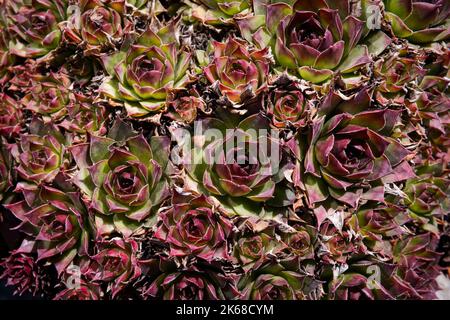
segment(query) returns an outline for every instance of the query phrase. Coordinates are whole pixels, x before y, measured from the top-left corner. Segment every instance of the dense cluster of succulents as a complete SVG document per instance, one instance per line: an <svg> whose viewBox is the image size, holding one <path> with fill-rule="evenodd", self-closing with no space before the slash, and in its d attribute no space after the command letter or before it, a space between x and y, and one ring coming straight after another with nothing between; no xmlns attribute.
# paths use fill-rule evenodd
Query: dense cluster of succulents
<svg viewBox="0 0 450 320"><path fill-rule="evenodd" d="M144 0L0 0L0 232L1 239L0 284L13 287L14 293L53 299L290 299L435 299L440 288L436 277L449 274L450 204L450 79L450 7L448 1L332 0L194 0L172 1Z"/></svg>

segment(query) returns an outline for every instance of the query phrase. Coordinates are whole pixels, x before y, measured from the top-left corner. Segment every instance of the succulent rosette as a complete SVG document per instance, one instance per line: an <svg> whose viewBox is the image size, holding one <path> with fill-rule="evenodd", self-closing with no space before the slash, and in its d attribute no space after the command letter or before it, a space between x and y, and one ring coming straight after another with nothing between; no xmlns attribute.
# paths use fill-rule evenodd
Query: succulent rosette
<svg viewBox="0 0 450 320"><path fill-rule="evenodd" d="M365 32L364 22L352 14L350 5L348 1L342 1L338 3L322 1L312 4L302 1L288 3L273 1L257 1L255 15L238 20L237 23L244 37L262 48L269 46L272 48L277 65L289 70L304 79L315 83L319 83L329 79L336 70L345 74L351 73L370 62L369 47L360 43ZM375 37L382 48L377 48L377 52L381 52L389 43L388 37L382 32Z"/></svg>
<svg viewBox="0 0 450 320"><path fill-rule="evenodd" d="M394 34L398 37L407 39L413 43L423 44L438 41L446 40L450 37L448 22L449 24L450 6L447 1L441 0L424 1L416 0L397 1L388 0L384 1L385 7L385 17L391 24Z"/></svg>
<svg viewBox="0 0 450 320"><path fill-rule="evenodd" d="M168 209L160 213L161 225L155 230L155 238L169 245L170 249L170 255L176 257L182 257L192 255L203 259L207 261L214 259L229 259L227 242L233 226L231 221L220 212L216 211L212 201L203 195L199 196L184 196L175 192L172 197L172 206Z"/></svg>
<svg viewBox="0 0 450 320"><path fill-rule="evenodd" d="M9 78L8 69L8 67L12 66L15 60L14 56L10 53L8 45L9 39L8 35L5 29L1 27L0 28L0 84L4 84Z"/></svg>
<svg viewBox="0 0 450 320"><path fill-rule="evenodd" d="M378 60L375 64L375 74L380 77L381 84L377 88L376 98L382 105L395 104L403 104L405 96L404 93L407 89L406 86L410 83L412 79L418 78L424 74L424 70L420 66L418 62L418 58L413 56L412 52L406 48L392 55L388 58Z"/></svg>
<svg viewBox="0 0 450 320"><path fill-rule="evenodd" d="M368 89L364 88L345 100L332 91L324 99L320 108L319 114L324 114L313 123L309 141L310 145L306 153L304 164L305 172L309 175L304 179L310 203L315 203L323 201L330 197L353 207L357 205L360 199L367 200L383 201L384 187L376 184L379 179L389 182L405 180L415 175L407 161L410 152L396 140L390 136L399 118L399 112L391 109L370 109L370 95Z"/></svg>
<svg viewBox="0 0 450 320"><path fill-rule="evenodd" d="M349 224L352 226L353 230L357 230L364 236L363 243L371 250L378 253L381 257L388 258L392 258L392 246L387 240L402 236L406 234L405 224L412 220L410 219L406 210L401 206L390 204L383 206L372 206L368 205L362 208L354 215L350 219Z"/></svg>
<svg viewBox="0 0 450 320"><path fill-rule="evenodd" d="M137 256L138 247L138 243L132 239L112 238L113 239L97 242L97 253L91 257L91 261L82 273L89 279L95 282L99 281L108 283L108 290L113 298L128 285L138 278L142 273Z"/></svg>
<svg viewBox="0 0 450 320"><path fill-rule="evenodd" d="M66 0L47 1L27 0L15 0L6 2L6 11L8 14L7 24L11 33L15 40L10 48L11 53L24 58L34 58L43 56L58 47L61 37L61 31L58 24L64 20L66 16L66 10L68 5Z"/></svg>
<svg viewBox="0 0 450 320"><path fill-rule="evenodd" d="M63 72L54 73L50 72L49 74L45 75L38 74L33 76L32 82L32 86L29 93L21 100L26 109L38 114L41 114L45 122L49 122L61 119L68 112L66 107L73 100L73 96L70 91L71 81L69 77Z"/></svg>
<svg viewBox="0 0 450 320"><path fill-rule="evenodd" d="M65 288L56 294L56 296L52 299L57 300L78 300L76 301L85 300L90 300L88 301L97 300L101 300L103 296L103 293L99 284L92 282L87 282L84 280L80 280L79 286L75 286L72 288Z"/></svg>
<svg viewBox="0 0 450 320"><path fill-rule="evenodd" d="M4 206L14 214L14 215L20 222L19 228L30 236L35 236L34 240L29 244L33 247L32 252L36 252L37 256L37 262L42 261L49 261L54 264L58 274L62 273L73 260L76 256L84 256L88 254L88 246L90 227L87 215L87 211L82 201L79 193L71 190L64 192L58 189L47 186L43 186L39 188L33 185L22 183L15 189L22 192L24 196L24 200Z"/></svg>
<svg viewBox="0 0 450 320"><path fill-rule="evenodd" d="M270 62L267 49L257 50L252 49L248 50L248 46L244 41L230 37L224 43L213 41L214 52L213 53L214 57L211 62L204 70L204 74L211 84L217 84L219 92L226 97L236 107L266 89L266 80L268 75Z"/></svg>
<svg viewBox="0 0 450 320"><path fill-rule="evenodd" d="M168 183L164 175L168 161L168 152L169 140L165 137L152 137L150 144L142 134L138 135L122 122L117 120L114 128L107 137L91 135L90 141L72 146L70 150L77 164L78 170L74 178L74 182L86 196L86 201L95 215L95 221L99 235L111 234L115 229L128 237L142 223L154 224L156 220L155 212L169 194Z"/></svg>
<svg viewBox="0 0 450 320"><path fill-rule="evenodd" d="M173 111L168 113L168 116L173 119L178 121L182 121L186 123L192 123L197 117L199 110L206 111L206 107L205 103L201 98L194 96L184 96L175 99L169 103L171 107L172 107Z"/></svg>
<svg viewBox="0 0 450 320"><path fill-rule="evenodd" d="M10 96L4 93L0 93L0 135L7 138L16 136L20 133L21 129L21 125L23 122L23 114L22 109L19 102Z"/></svg>
<svg viewBox="0 0 450 320"><path fill-rule="evenodd" d="M171 261L162 259L159 261L155 260L147 262L150 271L158 270L160 274L156 276L144 290L142 294L146 299L179 300L221 300L232 299L239 295L236 286L236 277L231 274L226 274L219 268L212 265L195 265L182 269L177 269L175 264Z"/></svg>
<svg viewBox="0 0 450 320"><path fill-rule="evenodd" d="M277 87L269 92L267 104L267 113L272 116L273 125L278 128L284 128L290 126L297 127L301 127L305 125L307 121L307 117L310 107L307 96L301 89L298 83L293 82L284 87L279 88Z"/></svg>
<svg viewBox="0 0 450 320"><path fill-rule="evenodd" d="M72 22L65 30L66 35L72 40L78 43L85 42L87 52L92 53L100 53L101 51L118 43L125 34L131 32L131 22L126 18L127 12L125 0L114 1L82 0L80 3L81 15L79 18L79 30L69 27L75 24Z"/></svg>
<svg viewBox="0 0 450 320"><path fill-rule="evenodd" d="M4 195L9 188L13 185L13 180L11 171L12 159L7 144L2 137L0 140L0 201L3 199Z"/></svg>
<svg viewBox="0 0 450 320"><path fill-rule="evenodd" d="M447 92L449 83L449 80L445 78L436 76L425 76L422 80L419 86L420 90L417 96L405 103L409 109L416 117L413 122L425 128L428 139L432 142L433 145L446 152L450 144L449 134L450 130L450 99Z"/></svg>
<svg viewBox="0 0 450 320"><path fill-rule="evenodd" d="M430 176L430 174L425 174L415 178L411 179L407 181L402 191L404 192L406 196L403 200L403 202L408 208L411 217L415 219L422 224L424 229L438 233L438 227L435 219L443 217L449 213L450 208L448 200L448 196L450 181L444 177L434 176Z"/></svg>
<svg viewBox="0 0 450 320"><path fill-rule="evenodd" d="M16 171L21 178L37 184L44 183L51 183L64 167L66 162L65 159L65 138L54 125L48 124L44 124L40 121L36 120L30 124L30 133L25 133L20 135L19 142L12 146L11 152L17 164Z"/></svg>
<svg viewBox="0 0 450 320"><path fill-rule="evenodd" d="M192 2L196 2L199 4L192 4L192 12L190 12L193 18L202 22L203 23L218 26L224 24L233 24L233 18L239 15L243 15L248 14L251 9L251 1L247 0L198 0Z"/></svg>
<svg viewBox="0 0 450 320"><path fill-rule="evenodd" d="M214 196L219 198L222 204L235 213L252 216L262 209L259 205L267 204L276 207L284 207L293 203L293 192L286 178L287 172L294 167L287 159L276 134L268 135L269 121L257 114L240 121L236 128L229 130L224 123L217 119L207 119L202 123L206 140L203 146L194 141L194 149L184 158L189 176L199 183L200 190L204 190ZM254 205L251 212L245 207Z"/></svg>
<svg viewBox="0 0 450 320"><path fill-rule="evenodd" d="M73 93L74 100L70 104L66 106L67 110L67 115L58 125L68 131L79 135L83 136L87 133L95 134L100 136L105 135L106 131L105 123L107 118L107 109L103 106L94 104L92 97L87 96L80 92L78 93Z"/></svg>
<svg viewBox="0 0 450 320"><path fill-rule="evenodd" d="M9 257L1 262L0 266L3 270L3 274L0 274L0 279L6 279L6 285L15 287L15 294L21 295L28 292L34 295L41 294L48 289L48 280L44 272L44 268L36 263L36 259L28 252L18 249L11 252Z"/></svg>
<svg viewBox="0 0 450 320"><path fill-rule="evenodd" d="M328 299L343 300L373 300L377 299L386 300L394 300L395 298L391 294L382 284L387 276L386 265L368 260L362 260L351 264L348 270L333 280L330 284L328 295Z"/></svg>
<svg viewBox="0 0 450 320"><path fill-rule="evenodd" d="M283 262L285 261L276 262L268 260L266 263L246 274L240 279L238 287L242 293L242 299L247 300L302 300L306 299L316 291L319 285L312 275L306 273L296 269L299 265Z"/></svg>
<svg viewBox="0 0 450 320"><path fill-rule="evenodd" d="M273 226L269 226L268 223L261 220L255 220L251 218L245 220L239 228L240 233L235 233L236 241L233 250L233 256L237 263L239 263L246 272L264 262L268 255L276 249L280 248L282 246L282 242L277 239L277 235Z"/></svg>
<svg viewBox="0 0 450 320"><path fill-rule="evenodd" d="M387 277L385 286L389 288L390 293L399 299L435 299L437 287L436 277L440 274L440 268L438 264L439 257L443 254L436 252L438 241L438 237L431 233L423 233L425 234L413 235L399 240L395 245L393 249L394 259L394 264L391 268L392 271L389 277Z"/></svg>
<svg viewBox="0 0 450 320"><path fill-rule="evenodd" d="M174 20L165 26L150 26L127 50L114 53L113 55L105 55L102 59L105 67L111 77L102 84L100 91L107 97L124 102L129 117L140 117L160 112L165 109L167 96L171 91L184 88L188 80L188 71L192 54L180 43L176 31L178 21ZM160 28L156 33L152 28Z"/></svg>
<svg viewBox="0 0 450 320"><path fill-rule="evenodd" d="M319 244L321 248L318 255L320 258L325 270L327 270L331 267L337 267L347 264L353 256L358 256L367 254L366 247L363 242L362 235L359 234L354 236L351 229L347 228L343 228L343 222L348 220L342 211L331 211L328 219L321 223L319 230L319 237L321 240Z"/></svg>
<svg viewBox="0 0 450 320"><path fill-rule="evenodd" d="M0 299L7 293L57 300L279 300L362 300L443 299L450 269L450 18L450 0L0 0ZM198 311L184 306L185 315Z"/></svg>

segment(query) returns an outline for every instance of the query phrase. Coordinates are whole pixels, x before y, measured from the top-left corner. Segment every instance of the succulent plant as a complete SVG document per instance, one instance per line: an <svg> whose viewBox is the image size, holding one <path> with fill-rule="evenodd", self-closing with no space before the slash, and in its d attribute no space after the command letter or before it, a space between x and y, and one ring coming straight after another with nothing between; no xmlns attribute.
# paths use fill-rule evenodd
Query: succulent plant
<svg viewBox="0 0 450 320"><path fill-rule="evenodd" d="M228 38L225 43L213 42L214 50L214 58L208 66L204 70L205 75L212 85L216 83L221 94L228 98L230 102L236 105L242 104L246 100L256 95L265 89L265 82L268 75L270 62L267 49L259 50L247 50L244 42L238 39L232 38Z"/></svg>
<svg viewBox="0 0 450 320"><path fill-rule="evenodd" d="M17 136L21 130L21 126L23 122L23 112L19 102L14 99L10 96L4 93L0 93L0 135L7 138L13 136Z"/></svg>
<svg viewBox="0 0 450 320"><path fill-rule="evenodd" d="M119 120L115 122L114 130L110 131L109 137L91 135L90 141L72 146L70 150L77 164L78 171L73 181L81 190L85 194L89 208L94 212L97 229L100 235L109 234L116 230L128 236L144 221L152 225L156 220L155 212L169 194L168 183L164 175L168 160L168 152L169 140L165 137L154 137L148 142L142 134L136 135L131 128Z"/></svg>
<svg viewBox="0 0 450 320"><path fill-rule="evenodd" d="M206 107L205 103L202 99L195 96L184 96L175 99L169 103L172 108L173 108L173 112L169 112L168 115L171 118L178 121L182 121L187 123L191 123L197 118L198 110L206 111Z"/></svg>
<svg viewBox="0 0 450 320"><path fill-rule="evenodd" d="M449 36L448 26L448 22L450 11L450 7L446 1L439 0L425 1L409 0L402 2L387 0L385 2L386 18L391 24L394 34L399 37L407 39L413 43L427 43L435 41L448 40Z"/></svg>
<svg viewBox="0 0 450 320"><path fill-rule="evenodd" d="M10 48L11 53L21 57L30 58L35 58L45 55L60 45L61 31L59 28L58 23L63 21L66 17L66 11L68 4L66 0L47 1L27 0L6 1L7 25L13 37L13 44Z"/></svg>
<svg viewBox="0 0 450 320"><path fill-rule="evenodd" d="M9 188L13 185L13 181L11 169L12 163L12 158L8 149L8 145L5 142L3 138L1 138L0 143L0 201L3 199L4 195Z"/></svg>
<svg viewBox="0 0 450 320"><path fill-rule="evenodd" d="M209 25L233 24L233 17L240 15L244 15L249 12L251 5L251 1L247 0L196 0L197 4L192 3L192 12L189 12L193 18L202 22ZM186 1L188 4L190 3Z"/></svg>
<svg viewBox="0 0 450 320"><path fill-rule="evenodd" d="M308 176L305 180L309 199L311 203L323 201L330 197L355 207L360 199L369 200L383 199L383 186L378 186L376 181L384 178L390 182L405 180L415 175L406 160L410 152L397 141L390 136L399 116L398 111L387 109L370 109L370 97L367 87L344 100L331 90L319 108L319 114L324 114L314 121L310 139L310 146L305 154L304 167Z"/></svg>
<svg viewBox="0 0 450 320"><path fill-rule="evenodd" d="M32 245L32 252L36 252L37 256L37 262L42 261L51 261L55 266L60 275L76 256L83 256L88 254L88 248L89 234L90 227L87 215L87 211L81 201L80 194L76 192L64 192L58 189L46 186L39 188L29 184L23 184L17 186L16 190L21 190L24 195L24 200L4 206L9 209L20 222L19 228L36 239L29 244Z"/></svg>
<svg viewBox="0 0 450 320"><path fill-rule="evenodd" d="M123 101L129 117L140 117L161 112L166 108L166 99L170 91L184 88L188 80L188 71L191 55L179 42L176 32L178 22L174 20L166 26L151 26L126 50L103 56L102 60L110 76L101 86L100 91L106 96L113 99ZM156 33L152 28L160 28Z"/></svg>
<svg viewBox="0 0 450 320"><path fill-rule="evenodd" d="M213 266L208 265L199 267L194 265L185 269L178 270L173 262L162 258L161 261L154 261L147 262L153 266L149 269L156 269L161 273L144 289L143 296L148 299L179 300L220 300L231 299L240 295L236 288L235 276L231 275L225 274Z"/></svg>
<svg viewBox="0 0 450 320"><path fill-rule="evenodd" d="M0 84L3 84L2 85L6 82L9 77L8 72L8 67L12 66L15 60L14 56L10 53L8 45L9 39L9 37L5 29L0 27Z"/></svg>
<svg viewBox="0 0 450 320"><path fill-rule="evenodd" d="M47 75L36 74L33 78L31 83L32 87L29 93L22 99L22 103L25 107L27 109L35 113L41 114L45 122L55 121L61 119L67 112L66 106L71 103L73 97L70 91L71 82L68 76L63 72L55 73L51 73Z"/></svg>
<svg viewBox="0 0 450 320"><path fill-rule="evenodd" d="M16 169L19 176L26 180L37 184L42 183L51 183L65 165L65 138L53 124L46 124L37 120L30 124L30 133L20 134L20 141L12 146L11 153L18 165Z"/></svg>
<svg viewBox="0 0 450 320"><path fill-rule="evenodd" d="M239 282L239 289L242 290L243 299L250 300L301 300L305 299L316 290L318 284L311 275L304 274L292 268L289 263L268 261L257 269L253 270L242 277Z"/></svg>
<svg viewBox="0 0 450 320"><path fill-rule="evenodd" d="M364 22L352 14L348 1L342 1L338 3L331 1L318 1L315 5L301 1L288 3L275 1L256 1L255 15L236 20L238 25L244 37L249 41L254 43L259 47L263 48L268 46L272 48L277 65L289 70L302 78L315 83L320 83L330 78L335 70L345 74L353 72L371 61L367 45L359 43L365 31ZM385 47L388 40L385 35L381 35L378 43Z"/></svg>
<svg viewBox="0 0 450 320"><path fill-rule="evenodd" d="M101 241L97 243L97 253L91 257L91 261L84 271L82 271L85 276L95 282L108 282L108 293L110 290L112 298L113 298L130 283L137 279L141 274L141 269L136 256L138 248L137 242L131 239L111 238L113 239Z"/></svg>
<svg viewBox="0 0 450 320"><path fill-rule="evenodd" d="M73 100L70 104L66 106L67 111L67 115L58 125L68 131L79 135L83 136L87 133L95 134L101 136L106 134L106 127L105 123L107 119L107 111L105 107L100 105L94 105L93 99L81 93L73 93Z"/></svg>
<svg viewBox="0 0 450 320"><path fill-rule="evenodd" d="M127 16L126 1L110 1L88 0L83 0L79 2L80 12L80 16L72 19L79 19L78 25L72 22L65 29L65 33L73 42L78 43L85 42L86 46L86 51L90 54L98 54L105 49L113 46L121 40L125 35L131 31L131 23Z"/></svg>
<svg viewBox="0 0 450 320"><path fill-rule="evenodd" d="M49 283L47 278L45 275L43 267L38 265L33 255L26 251L18 249L11 252L9 257L4 260L0 263L1 268L4 270L0 277L0 279L7 279L6 285L15 287L15 294L21 295L25 293L29 292L35 295L44 292L48 289Z"/></svg>
<svg viewBox="0 0 450 320"><path fill-rule="evenodd" d="M293 194L285 177L285 173L294 167L286 158L277 136L270 136L268 132L269 125L268 120L256 114L246 118L239 123L236 128L227 130L226 124L217 119L205 120L202 126L206 135L212 132L212 136L207 136L205 145L195 145L191 153L192 159L185 159L189 175L200 184L200 188L221 199L222 204L232 208L233 213L248 215L254 215L258 209L253 208L251 213L241 205L243 198L257 205L266 203L279 208L293 203Z"/></svg>
<svg viewBox="0 0 450 320"><path fill-rule="evenodd" d="M406 48L391 56L387 60L381 59L376 62L375 67L375 74L381 78L381 84L377 88L377 101L383 105L396 104L404 104L404 93L407 89L406 86L410 83L412 79L418 78L424 74L424 70L419 65L417 57L414 58L413 53Z"/></svg>
<svg viewBox="0 0 450 320"><path fill-rule="evenodd" d="M101 289L99 284L85 281L81 279L79 287L73 286L75 287L65 288L56 294L53 300L98 300L102 299L103 293Z"/></svg>
<svg viewBox="0 0 450 320"><path fill-rule="evenodd" d="M308 100L304 93L299 87L298 83L293 83L284 88L274 88L269 94L268 101L267 114L272 116L272 121L275 127L282 128L289 126L297 127L301 127L305 125L307 121L307 117L310 107Z"/></svg>
<svg viewBox="0 0 450 320"><path fill-rule="evenodd" d="M155 232L155 238L169 245L170 249L170 255L176 257L181 257L193 255L208 261L215 259L228 259L227 239L231 232L232 226L232 222L219 212L215 212L214 204L206 196L186 196L175 193L172 196L172 207L160 213L160 217L162 222Z"/></svg>
<svg viewBox="0 0 450 320"><path fill-rule="evenodd" d="M5 292L54 300L304 300L422 300L442 298L441 281L450 270L450 216L450 72L449 21L450 6L446 0L164 0L0 0L0 247L0 284L13 287Z"/></svg>

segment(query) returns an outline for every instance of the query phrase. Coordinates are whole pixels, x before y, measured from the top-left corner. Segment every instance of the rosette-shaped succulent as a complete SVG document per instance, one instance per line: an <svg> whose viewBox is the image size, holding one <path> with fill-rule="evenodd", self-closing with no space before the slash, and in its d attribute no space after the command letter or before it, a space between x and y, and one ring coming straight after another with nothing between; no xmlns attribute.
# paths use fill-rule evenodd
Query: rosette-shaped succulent
<svg viewBox="0 0 450 320"><path fill-rule="evenodd" d="M269 71L270 61L268 55L268 49L256 50L253 49L247 50L248 45L244 41L231 37L224 43L213 41L214 53L214 57L210 64L204 69L204 73L207 79L213 84L217 83L219 91L234 105L238 105L253 97L263 91L267 86L266 82Z"/></svg>
<svg viewBox="0 0 450 320"><path fill-rule="evenodd" d="M19 102L14 99L8 95L4 93L0 93L0 135L7 138L18 135L21 130L21 125L23 122L23 114L22 109Z"/></svg>
<svg viewBox="0 0 450 320"><path fill-rule="evenodd" d="M407 181L402 191L404 192L406 196L403 200L403 202L408 208L411 217L419 222L425 230L439 232L434 218L441 218L450 212L448 196L450 181L444 177L434 172L434 175L429 174L425 174Z"/></svg>
<svg viewBox="0 0 450 320"><path fill-rule="evenodd" d="M384 206L366 206L358 210L356 214L352 216L349 223L355 231L356 230L364 236L363 243L371 250L378 253L383 256L388 258L392 258L392 247L387 240L393 239L406 234L406 229L402 226L411 220L405 209L399 206L389 204Z"/></svg>
<svg viewBox="0 0 450 320"><path fill-rule="evenodd" d="M277 88L277 87L270 91L267 103L267 113L272 116L272 121L275 127L279 128L283 128L291 126L296 127L301 127L305 125L307 120L307 116L309 109L308 99L300 87L298 83L293 82L290 84L281 88Z"/></svg>
<svg viewBox="0 0 450 320"><path fill-rule="evenodd" d="M406 47L384 59L377 60L375 64L375 75L380 78L380 84L377 88L376 97L377 101L384 105L388 105L393 103L398 104L403 104L405 97L405 91L412 80L422 76L424 74L424 70L420 66L417 56L415 57L413 52Z"/></svg>
<svg viewBox="0 0 450 320"><path fill-rule="evenodd" d="M9 38L5 29L1 27L0 28L0 85L2 85L9 79L8 68L9 67L14 63L14 57L10 52L8 46Z"/></svg>
<svg viewBox="0 0 450 320"><path fill-rule="evenodd" d="M64 20L66 15L67 4L66 0L45 1L31 0L14 0L6 2L6 11L8 14L7 24L14 40L14 44L10 49L11 53L26 58L33 58L42 56L50 52L58 46L61 38L61 32L59 28L58 23Z"/></svg>
<svg viewBox="0 0 450 320"><path fill-rule="evenodd" d="M394 34L398 37L407 39L412 42L421 44L436 41L448 40L450 34L448 24L450 12L450 6L447 0L433 0L429 1L413 0L398 1L392 0L385 0L385 17L391 24Z"/></svg>
<svg viewBox="0 0 450 320"><path fill-rule="evenodd" d="M173 262L163 259L160 261L154 260L149 262L149 269L153 273L156 269L161 273L151 281L149 286L145 288L143 294L144 298L170 300L220 300L233 299L239 296L236 286L235 276L226 273L212 265L193 265L184 269L179 270Z"/></svg>
<svg viewBox="0 0 450 320"><path fill-rule="evenodd" d="M242 293L242 299L249 300L301 300L306 299L316 291L319 285L312 276L298 270L298 264L292 264L282 261L278 262L268 261L256 269L247 273L240 279L238 287Z"/></svg>
<svg viewBox="0 0 450 320"><path fill-rule="evenodd" d="M447 89L450 81L446 78L435 76L425 76L422 80L419 86L420 90L418 96L414 97L411 101L407 101L406 105L416 117L413 121L426 129L426 136L432 143L435 146L446 153L450 145L450 98L448 95Z"/></svg>
<svg viewBox="0 0 450 320"><path fill-rule="evenodd" d="M325 97L319 109L319 117L313 123L309 141L309 147L305 156L304 166L307 174L305 182L309 200L312 204L326 199L330 196L355 208L360 199L369 200L383 201L384 186L377 185L377 181L384 178L384 182L393 182L407 179L415 176L406 160L410 152L396 140L390 137L391 133L399 118L399 112L391 109L370 109L370 93L364 88L345 100L332 91Z"/></svg>
<svg viewBox="0 0 450 320"><path fill-rule="evenodd" d="M92 256L89 264L86 269L82 271L85 276L95 282L100 281L108 283L108 291L110 291L113 298L129 284L138 278L142 272L137 259L138 243L132 239L114 238L110 240L105 240L97 243L98 251L95 255Z"/></svg>
<svg viewBox="0 0 450 320"><path fill-rule="evenodd" d="M87 211L81 200L79 192L72 191L64 192L56 188L45 186L38 188L32 185L21 183L16 189L22 191L25 199L16 203L5 205L21 223L18 227L26 233L35 237L33 245L33 251L37 253L37 261L49 261L54 264L59 275L61 274L76 256L83 256L88 254L88 249L89 233L90 227L87 216Z"/></svg>
<svg viewBox="0 0 450 320"><path fill-rule="evenodd" d="M160 213L161 225L156 229L154 237L169 245L170 249L170 255L175 257L194 256L210 261L214 259L226 259L229 257L227 243L233 226L231 221L215 208L211 200L203 195L199 196L192 195L186 196L174 192L172 199L172 206L168 209Z"/></svg>
<svg viewBox="0 0 450 320"><path fill-rule="evenodd" d="M19 102L14 99L10 96L4 93L0 93L0 135L3 137L8 138L17 136L21 130L21 126L23 123L23 114L21 106Z"/></svg>
<svg viewBox="0 0 450 320"><path fill-rule="evenodd" d="M382 263L377 264L371 261L362 260L351 264L345 272L334 279L329 285L328 298L338 300L373 300L377 299L386 300L394 300L394 298L382 284L387 275L386 272L386 265Z"/></svg>
<svg viewBox="0 0 450 320"><path fill-rule="evenodd" d="M20 177L26 180L37 184L44 183L51 183L64 166L65 161L64 157L65 153L65 139L55 126L48 124L43 124L39 121L33 121L30 125L30 133L25 133L20 135L19 142L12 146L11 152L15 160L18 165L16 170Z"/></svg>
<svg viewBox="0 0 450 320"><path fill-rule="evenodd" d="M425 234L413 235L403 238L396 243L393 249L394 259L391 274L386 279L385 287L389 288L389 292L398 299L435 299L438 286L435 278L440 274L440 268L438 264L441 254L436 251L438 243L438 237L430 232Z"/></svg>
<svg viewBox="0 0 450 320"><path fill-rule="evenodd" d="M85 300L99 300L103 297L103 293L99 284L92 282L87 282L84 280L80 280L79 286L75 286L72 288L66 288L56 294L56 296L52 299L57 300L78 300L76 301Z"/></svg>
<svg viewBox="0 0 450 320"><path fill-rule="evenodd" d="M216 25L227 24L232 24L235 16L248 14L251 7L251 0L195 0L192 2L197 2L198 4L191 3L192 9L191 13L193 18L198 20L206 24Z"/></svg>
<svg viewBox="0 0 450 320"><path fill-rule="evenodd" d="M119 42L124 35L130 32L131 24L127 17L126 0L112 1L88 0L80 0L81 16L71 18L74 19L79 18L78 26L71 22L65 30L67 36L77 43L85 42L86 46L87 52L92 53L92 52L99 53L102 49L110 47ZM73 26L78 27L80 30L69 28Z"/></svg>
<svg viewBox="0 0 450 320"><path fill-rule="evenodd" d="M289 170L293 168L282 148L276 132L268 133L269 121L265 118L257 114L249 117L241 121L235 129L229 129L221 120L209 118L202 122L200 126L206 131L193 134L203 134L205 139L201 142L194 137L194 148L184 159L190 177L197 181L202 192L206 191L218 198L222 205L229 207L237 214L254 215L262 208L258 207L265 204L277 207L282 207L293 203L293 192L290 188L286 179Z"/></svg>
<svg viewBox="0 0 450 320"><path fill-rule="evenodd" d="M9 148L3 138L4 137L0 137L0 201L2 200L5 193L8 189L12 186L13 182L11 171L12 159Z"/></svg>
<svg viewBox="0 0 450 320"><path fill-rule="evenodd" d="M252 268L256 267L265 261L265 260L270 253L282 246L282 242L277 239L277 235L273 226L269 226L268 222L263 220L248 218L239 227L239 232L234 234L236 238L233 250L233 256L237 263L239 263L245 271L247 271Z"/></svg>
<svg viewBox="0 0 450 320"><path fill-rule="evenodd" d="M167 137L151 137L150 144L142 134L138 135L122 122L117 120L108 137L91 135L89 142L72 146L71 151L78 167L78 172L74 178L74 182L85 194L90 209L94 211L97 230L100 235L108 234L115 230L128 236L148 218L152 218L147 223L153 224L156 219L155 212L169 194L168 183L163 175L168 162L168 149L170 141Z"/></svg>
<svg viewBox="0 0 450 320"><path fill-rule="evenodd" d="M351 229L347 228L345 213L341 211L333 211L329 215L328 219L321 223L319 231L320 244L319 256L323 265L327 267L334 266L345 265L354 256L365 254L367 250L362 240L362 236L359 234L354 234Z"/></svg>
<svg viewBox="0 0 450 320"><path fill-rule="evenodd" d="M114 39L118 40L122 35L122 18L125 14L125 1L114 1L103 3L97 0L86 0L83 8L85 10L81 16L81 34L84 41L93 46L103 45Z"/></svg>
<svg viewBox="0 0 450 320"><path fill-rule="evenodd" d="M74 133L84 136L84 134L89 133L99 135L104 135L106 132L105 122L107 118L107 113L106 108L100 105L95 105L92 98L80 93L73 93L74 101L66 106L68 115L58 125L68 131Z"/></svg>
<svg viewBox="0 0 450 320"><path fill-rule="evenodd" d="M43 121L48 122L58 120L65 116L67 112L66 106L73 100L73 96L71 93L69 88L71 84L69 77L63 72L59 72L55 73L51 72L49 74L45 75L38 74L33 76L32 82L32 86L29 93L21 100L25 108L35 113L42 115Z"/></svg>
<svg viewBox="0 0 450 320"><path fill-rule="evenodd" d="M185 96L175 99L169 103L172 108L173 108L173 112L168 113L169 117L175 120L182 121L187 123L191 123L197 118L198 110L205 111L206 107L205 103L202 99L195 96Z"/></svg>
<svg viewBox="0 0 450 320"><path fill-rule="evenodd" d="M288 3L272 1L257 1L254 15L236 21L244 37L262 48L271 45L276 62L281 67L286 68L305 79L315 83L320 83L330 78L335 70L345 73L350 73L371 61L367 46L363 45L358 45L364 32L364 22L351 14L350 6L348 1L341 1L337 3L330 1L318 1L313 4L303 1L299 1ZM386 37L380 37L381 42L387 41Z"/></svg>
<svg viewBox="0 0 450 320"><path fill-rule="evenodd" d="M126 50L117 52L112 55L106 55L102 57L104 65L111 77L102 84L100 91L107 97L124 102L129 117L139 117L162 111L165 107L167 95L171 91L184 88L188 78L188 69L190 64L191 54L187 49L180 44L176 30L178 23L176 19L165 26L153 24ZM152 28L159 30L155 33Z"/></svg>
<svg viewBox="0 0 450 320"><path fill-rule="evenodd" d="M41 294L48 288L49 283L42 267L37 264L33 255L25 251L22 251L20 248L10 253L9 257L4 260L0 263L0 267L4 270L0 275L0 279L6 279L6 285L15 287L15 294L21 295L28 292L34 295Z"/></svg>
<svg viewBox="0 0 450 320"><path fill-rule="evenodd" d="M289 232L283 232L281 235L281 240L283 244L281 248L281 252L290 255L295 259L300 260L304 260L314 258L314 246L315 238L318 232L312 227L306 227L298 228L298 230L292 230Z"/></svg>

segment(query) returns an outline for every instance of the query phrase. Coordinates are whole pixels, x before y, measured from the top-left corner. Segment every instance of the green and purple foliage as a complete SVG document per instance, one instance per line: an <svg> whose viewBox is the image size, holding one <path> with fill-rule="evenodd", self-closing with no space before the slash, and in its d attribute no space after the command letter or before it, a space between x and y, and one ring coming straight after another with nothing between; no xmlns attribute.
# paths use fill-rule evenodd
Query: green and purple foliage
<svg viewBox="0 0 450 320"><path fill-rule="evenodd" d="M439 297L438 277L448 276L450 265L447 252L450 226L450 124L449 71L450 7L448 1L317 0L189 0L177 1L139 0L0 0L0 225L9 252L0 257L0 278L17 293L58 300L173 299L287 300L432 299Z"/></svg>

